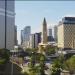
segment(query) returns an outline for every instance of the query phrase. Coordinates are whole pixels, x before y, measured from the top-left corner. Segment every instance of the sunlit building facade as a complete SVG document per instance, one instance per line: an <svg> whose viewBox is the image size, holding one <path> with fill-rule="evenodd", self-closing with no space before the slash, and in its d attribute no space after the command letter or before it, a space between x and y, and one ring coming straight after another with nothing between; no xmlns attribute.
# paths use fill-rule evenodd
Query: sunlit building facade
<svg viewBox="0 0 75 75"><path fill-rule="evenodd" d="M31 32L31 27L30 26L26 26L22 31L21 29L21 45L26 48L29 47L29 44Z"/></svg>
<svg viewBox="0 0 75 75"><path fill-rule="evenodd" d="M75 49L75 17L64 17L60 23L59 21L58 30L58 47L66 49Z"/></svg>

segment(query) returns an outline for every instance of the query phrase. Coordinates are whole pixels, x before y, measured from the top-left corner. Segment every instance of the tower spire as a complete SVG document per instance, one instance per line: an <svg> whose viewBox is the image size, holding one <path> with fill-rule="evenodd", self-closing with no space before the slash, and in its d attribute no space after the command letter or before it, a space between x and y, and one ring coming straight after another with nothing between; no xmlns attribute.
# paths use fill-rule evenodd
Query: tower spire
<svg viewBox="0 0 75 75"><path fill-rule="evenodd" d="M47 43L47 25L45 17L44 18L42 28L42 43L45 44Z"/></svg>
<svg viewBox="0 0 75 75"><path fill-rule="evenodd" d="M45 17L44 16L43 25L47 25Z"/></svg>

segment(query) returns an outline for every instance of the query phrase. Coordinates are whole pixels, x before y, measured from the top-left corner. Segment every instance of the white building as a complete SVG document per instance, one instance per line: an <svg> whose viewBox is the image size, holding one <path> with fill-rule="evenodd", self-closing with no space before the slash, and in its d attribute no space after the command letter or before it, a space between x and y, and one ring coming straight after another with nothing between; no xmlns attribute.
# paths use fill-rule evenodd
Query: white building
<svg viewBox="0 0 75 75"><path fill-rule="evenodd" d="M14 41L15 37L14 39L15 35L14 33L16 32L14 32L15 20L15 1L13 0L12 1L6 0L8 1L4 0L3 1L1 0L0 3L0 48L2 48L13 49L15 44L15 39Z"/></svg>
<svg viewBox="0 0 75 75"><path fill-rule="evenodd" d="M35 39L34 41L35 37L34 36L36 35L32 34L30 36L30 48L34 48L35 46Z"/></svg>
<svg viewBox="0 0 75 75"><path fill-rule="evenodd" d="M21 32L21 45L26 48L28 47L30 38L31 31L31 27L30 26L26 26L23 31L22 29Z"/></svg>
<svg viewBox="0 0 75 75"><path fill-rule="evenodd" d="M30 48L38 48L38 46L41 41L41 33L34 33L36 34L31 34L30 39Z"/></svg>

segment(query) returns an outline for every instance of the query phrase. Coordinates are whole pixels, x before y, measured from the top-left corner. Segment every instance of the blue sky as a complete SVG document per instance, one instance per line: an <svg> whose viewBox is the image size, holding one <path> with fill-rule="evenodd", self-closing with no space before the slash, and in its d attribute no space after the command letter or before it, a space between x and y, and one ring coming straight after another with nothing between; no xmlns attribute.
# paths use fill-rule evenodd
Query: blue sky
<svg viewBox="0 0 75 75"><path fill-rule="evenodd" d="M43 20L44 16L46 18L48 26L49 29L49 27L53 27L53 26L58 24L59 20L63 19L62 18L62 17L67 16L75 16L75 1L16 1L15 4L15 10L16 14L15 18L15 22L17 26L18 34L17 33L18 37L18 40L19 44L21 40L20 39L20 32L24 27L29 25L30 27L31 25L32 33L39 32L41 31L41 27Z"/></svg>

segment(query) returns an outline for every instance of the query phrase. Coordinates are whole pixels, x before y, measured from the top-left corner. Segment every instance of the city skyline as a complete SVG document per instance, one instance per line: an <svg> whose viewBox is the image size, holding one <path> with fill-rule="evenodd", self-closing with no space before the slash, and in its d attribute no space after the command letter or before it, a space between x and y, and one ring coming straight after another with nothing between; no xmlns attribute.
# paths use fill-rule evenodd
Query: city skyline
<svg viewBox="0 0 75 75"><path fill-rule="evenodd" d="M41 31L41 27L43 20L44 16L46 18L48 27L51 25L52 28L53 26L58 24L59 20L61 20L63 16L75 16L74 12L75 13L74 7L75 9L75 2L73 1L16 1L15 4L15 13L16 11L15 20L17 21L15 21L18 28L18 40L19 44L21 40L20 39L20 34L21 32L20 31L26 26L31 26L31 29L32 33L39 32Z"/></svg>

